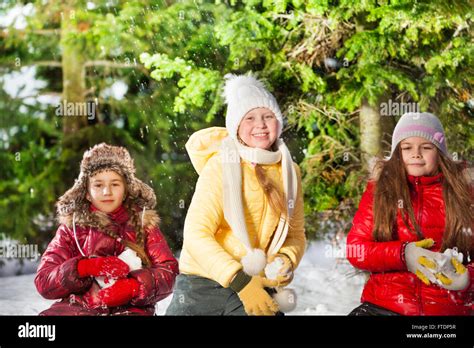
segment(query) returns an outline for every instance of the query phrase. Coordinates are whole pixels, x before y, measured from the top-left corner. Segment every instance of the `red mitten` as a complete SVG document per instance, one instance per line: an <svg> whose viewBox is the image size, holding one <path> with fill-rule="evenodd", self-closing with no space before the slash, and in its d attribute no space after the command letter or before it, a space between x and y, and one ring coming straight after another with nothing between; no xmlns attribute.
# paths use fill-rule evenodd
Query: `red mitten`
<svg viewBox="0 0 474 348"><path fill-rule="evenodd" d="M113 307L123 305L128 303L134 297L138 294L140 286L139 282L132 278L125 279L120 279L116 281L113 285L107 288L103 289L98 292L98 297L101 303L109 307Z"/></svg>
<svg viewBox="0 0 474 348"><path fill-rule="evenodd" d="M83 259L78 262L78 272L80 277L95 276L93 277L102 276L113 278L119 278L124 277L128 274L130 270L128 265L117 257L115 256L109 256L107 257L99 257L87 259Z"/></svg>

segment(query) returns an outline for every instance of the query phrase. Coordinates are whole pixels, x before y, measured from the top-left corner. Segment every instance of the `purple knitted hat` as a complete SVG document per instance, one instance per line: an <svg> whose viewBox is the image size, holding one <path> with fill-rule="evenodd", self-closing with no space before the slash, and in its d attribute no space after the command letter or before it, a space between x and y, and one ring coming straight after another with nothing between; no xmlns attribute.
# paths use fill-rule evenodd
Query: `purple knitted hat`
<svg viewBox="0 0 474 348"><path fill-rule="evenodd" d="M423 112L425 113L406 113L401 117L396 126L393 133L392 140L391 157L397 146L404 139L411 137L422 137L428 140L447 156L449 157L447 149L445 134L443 127L438 118L434 114Z"/></svg>

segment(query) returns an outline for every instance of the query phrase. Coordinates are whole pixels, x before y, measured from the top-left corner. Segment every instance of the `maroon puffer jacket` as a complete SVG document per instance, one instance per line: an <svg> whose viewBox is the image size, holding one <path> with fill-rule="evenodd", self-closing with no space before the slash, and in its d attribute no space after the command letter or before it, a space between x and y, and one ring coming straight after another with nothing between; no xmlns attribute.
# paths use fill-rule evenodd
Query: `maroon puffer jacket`
<svg viewBox="0 0 474 348"><path fill-rule="evenodd" d="M398 213L395 235L397 240L386 242L375 242L372 234L373 228L373 198L375 186L375 182L369 182L360 202L359 208L353 220L353 225L347 237L347 257L351 264L358 268L371 272L370 277L363 290L361 302L369 302L404 315L470 315L474 288L474 262L468 263L468 268L471 278L470 286L466 290L460 291L448 291L436 285L426 285L412 273L408 271L405 264L402 260L402 248L405 242L417 241L417 237L407 228ZM416 220L425 238L432 238L436 243L430 251L439 251L445 227L445 208L442 190L443 175L439 175L431 177L408 177L412 203Z"/></svg>
<svg viewBox="0 0 474 348"><path fill-rule="evenodd" d="M155 308L155 303L171 294L175 279L178 273L178 264L158 227L148 228L145 249L152 262L152 266L131 272L129 276L134 278L141 284L139 294L127 305L118 307L93 309L89 307L83 297L95 298L100 286L90 277L80 279L77 269L77 263L83 257L78 249L72 228L61 225L42 256L35 280L36 288L42 296L48 299L64 299L60 302L56 303L49 309L41 313L41 315L89 315L130 314L153 315ZM124 246L118 241L96 229L76 226L76 230L78 242L86 256L119 256L124 250ZM121 237L135 242L135 231L127 224L126 217L118 226L117 232Z"/></svg>

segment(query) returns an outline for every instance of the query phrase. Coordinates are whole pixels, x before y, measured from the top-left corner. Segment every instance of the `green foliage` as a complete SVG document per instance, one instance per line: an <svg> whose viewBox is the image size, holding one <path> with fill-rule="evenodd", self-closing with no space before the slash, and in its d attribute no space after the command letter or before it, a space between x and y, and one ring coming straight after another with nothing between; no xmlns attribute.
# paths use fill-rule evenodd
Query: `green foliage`
<svg viewBox="0 0 474 348"><path fill-rule="evenodd" d="M210 116L220 111L214 107L221 99L218 92L212 93L213 88L220 89L219 78L229 72L245 72L251 69L267 80L289 119L289 127L295 127L298 135L302 136L304 150L292 149L299 157L304 156L302 161L308 228L312 233L318 229L313 213L333 211L327 216L347 221L351 218L364 187L363 183L367 174L363 170L359 139L358 109L366 102L377 110L381 101L417 102L422 110L428 110L439 115L446 129L452 151L464 159L472 158L473 146L472 130L474 121L467 106L472 90L473 45L472 36L472 8L467 1L444 2L440 1L405 1L386 2L366 1L361 2L346 0L331 5L326 1L269 1L247 0L240 4L231 3L232 12L227 11L217 19L213 31L220 47L228 51L226 64L212 66L206 65L206 71L214 70L212 83L195 89L196 93L184 103L177 97L175 107L181 112L186 108L204 107L202 101ZM144 56L144 62L156 57L157 64L146 64L153 71L151 76L161 81L178 73L199 71L201 65L192 58L184 61L179 54L162 56ZM197 81L182 78L177 81L181 93ZM337 63L337 68L326 65L328 57Z"/></svg>
<svg viewBox="0 0 474 348"><path fill-rule="evenodd" d="M217 72L204 68L198 68L191 62L187 62L180 58L176 58L172 61L166 54L156 54L151 56L147 53L140 54L140 61L149 69L154 68L150 76L158 81L172 77L176 74L180 74L181 77L177 84L181 89L175 99L173 111L177 113L184 113L190 107L202 108L208 97L209 92L215 92L218 88L221 81L220 76ZM211 107L206 120L210 121L214 115L217 107Z"/></svg>
<svg viewBox="0 0 474 348"><path fill-rule="evenodd" d="M52 237L57 227L55 220L55 202L73 183L78 174L80 161L85 150L102 141L116 145L126 146L134 157L137 168L137 176L154 188L158 199L157 211L162 218L161 228L173 247L179 248L182 228L187 207L194 189L195 173L185 153L184 144L195 130L211 125L200 111L179 113L175 111L175 93L179 88L174 81L154 82L138 60L140 53L146 50L177 52L186 58L186 54L198 55L204 65L206 59L217 65L221 61L219 49L204 53L203 47L212 48L213 44L208 30L202 31L203 25L209 25L208 12L219 11L219 6L203 5L198 9L194 3L169 5L158 1L136 1L113 5L104 1L94 2L97 7L88 9L83 2L66 12L60 3L52 3L34 2L36 13L27 18L27 27L23 30L9 29L12 34L0 43L2 74L7 74L30 64L35 66L38 61L61 61L61 46L65 41L80 47L86 61L106 61L105 65L89 65L86 70L87 99L96 99L98 103L98 116L88 126L72 134L65 135L61 129L63 119L55 114L57 105L29 104L22 98L12 98L1 89L0 98L0 142L2 165L0 176L0 231L11 237L45 245ZM46 87L37 91L61 93L61 68L37 66L36 77L46 82ZM122 100L103 93L118 81L123 82L128 90ZM60 41L58 35L62 20L70 20L79 30ZM203 70L200 74L185 76L188 84L212 77ZM191 88L183 92L182 99L199 103ZM189 41L189 30L196 30L197 34ZM58 33L50 32L45 36L43 31L55 28Z"/></svg>
<svg viewBox="0 0 474 348"><path fill-rule="evenodd" d="M61 130L61 122L51 105L30 105L20 98L12 98L2 91L0 95L0 141L2 168L0 175L0 231L19 238L47 240L54 231L54 201L74 182L83 150L101 141L127 146L134 156L139 177L154 187L158 198L163 231L178 247L187 206L193 192L196 176L186 156L184 144L194 131L215 124L222 124L224 111L221 91L224 75L228 73L244 73L251 70L266 81L288 119L284 137L303 171L307 228L311 234L322 231L325 219L339 220L341 227L353 216L367 176L363 170L358 113L364 103L378 110L382 101L418 102L421 108L439 114L445 127L450 150L460 158L473 160L474 122L472 101L473 73L472 7L469 1L361 1L343 0L338 2L289 0L199 1L186 0L177 2L137 0L126 2L97 1L90 9L85 1L79 2L67 13L62 2L33 1L36 11L28 20L25 30L10 29L0 43L0 65L3 75L39 61L61 61L61 45L67 42L80 47L86 61L107 61L113 65L89 65L86 70L87 98L99 100L99 116L84 129L66 137ZM37 66L37 76L48 84L42 91L62 92L61 73L57 67ZM59 29L64 20L70 21L79 29L61 40L57 34L43 35L45 30ZM119 100L103 93L119 80L127 86L125 97ZM0 7L4 12L15 5L9 1Z"/></svg>

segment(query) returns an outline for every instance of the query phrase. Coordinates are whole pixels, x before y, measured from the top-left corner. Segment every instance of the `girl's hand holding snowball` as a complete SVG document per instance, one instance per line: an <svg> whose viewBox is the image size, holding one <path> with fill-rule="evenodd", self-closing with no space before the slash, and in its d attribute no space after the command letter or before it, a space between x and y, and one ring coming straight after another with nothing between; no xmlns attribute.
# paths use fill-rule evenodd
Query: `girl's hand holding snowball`
<svg viewBox="0 0 474 348"><path fill-rule="evenodd" d="M271 296L278 305L280 312L286 313L293 311L296 307L296 292L292 289L284 288L293 280L293 266L289 257L284 254L276 254L269 257L267 266L265 268L265 274L268 279L276 282L274 288L276 292Z"/></svg>
<svg viewBox="0 0 474 348"><path fill-rule="evenodd" d="M293 266L291 261L287 255L281 254L273 254L268 259L268 263L265 269L265 274L268 279L273 279L277 280L279 287L284 287L288 285L292 281L293 277Z"/></svg>
<svg viewBox="0 0 474 348"><path fill-rule="evenodd" d="M404 250L405 262L408 270L416 275L421 281L427 285L431 285L431 282L436 283L436 278L434 274L437 270L436 258L441 259L442 254L428 250L434 245L434 239L424 239L420 241L408 243Z"/></svg>
<svg viewBox="0 0 474 348"><path fill-rule="evenodd" d="M78 262L78 272L80 277L85 277L90 276L99 277L101 276L113 278L122 278L126 276L130 272L130 268L126 263L115 256L109 256L105 257L98 257L86 259L83 259Z"/></svg>
<svg viewBox="0 0 474 348"><path fill-rule="evenodd" d="M108 266L106 268L114 268L113 272L107 269L108 276L97 276L95 278L101 289L97 291L95 295L86 299L90 308L105 307L114 307L128 304L131 300L139 295L142 286L141 282L133 278L124 278L132 271L138 270L142 268L141 260L133 250L127 248L117 257L113 256L89 259L79 261L85 261L87 263L81 265L81 272L86 273L92 273L91 269L87 272L83 271L88 267L93 269L96 263L102 265L102 269L104 269L104 264ZM87 262L95 259L95 263ZM96 261L99 259L107 259L107 261L103 260ZM118 266L116 270L112 265ZM98 273L94 271L95 275Z"/></svg>
<svg viewBox="0 0 474 348"><path fill-rule="evenodd" d="M432 283L449 290L464 290L469 284L470 280L469 273L462 263L463 255L455 250L447 249L444 253L434 252L427 250L434 245L433 239L425 239L417 242L408 243L405 248L405 260L408 270L414 274L428 286Z"/></svg>

